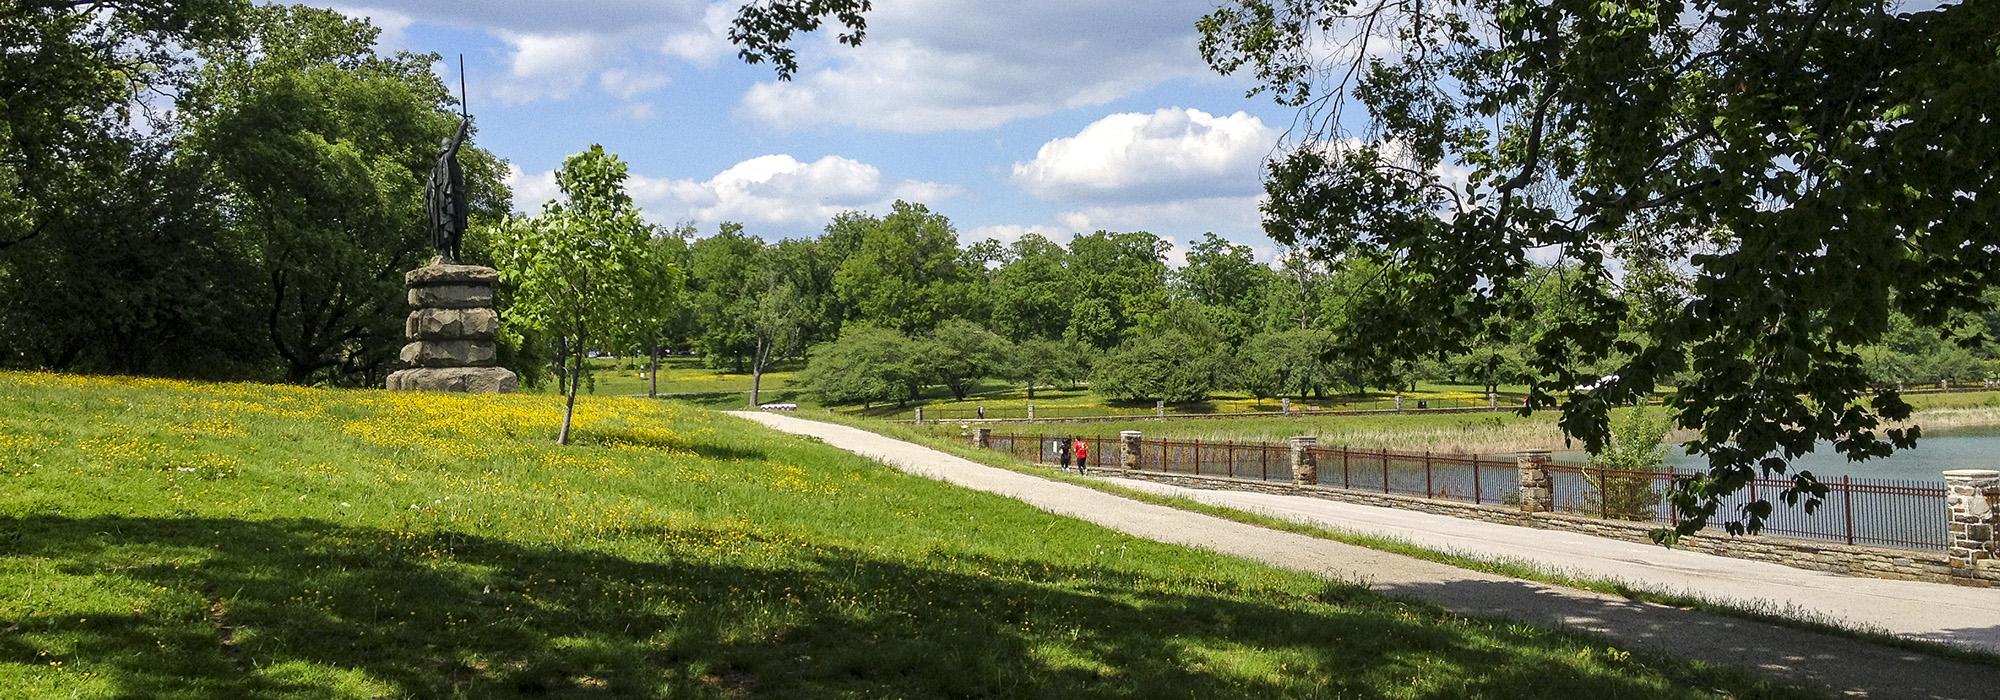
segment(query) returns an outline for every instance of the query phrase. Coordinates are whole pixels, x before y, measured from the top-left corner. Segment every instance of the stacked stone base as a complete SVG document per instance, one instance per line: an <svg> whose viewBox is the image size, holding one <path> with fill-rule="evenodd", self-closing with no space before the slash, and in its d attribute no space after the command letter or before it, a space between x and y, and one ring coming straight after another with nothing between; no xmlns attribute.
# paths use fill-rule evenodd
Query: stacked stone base
<svg viewBox="0 0 2000 700"><path fill-rule="evenodd" d="M510 393L518 390L518 378L512 371L496 366L498 317L493 307L493 288L498 273L487 267L445 264L435 260L430 264L405 274L412 311L406 322L406 336L412 341L401 350L400 361L407 368L393 373L387 379L387 389L476 393Z"/></svg>

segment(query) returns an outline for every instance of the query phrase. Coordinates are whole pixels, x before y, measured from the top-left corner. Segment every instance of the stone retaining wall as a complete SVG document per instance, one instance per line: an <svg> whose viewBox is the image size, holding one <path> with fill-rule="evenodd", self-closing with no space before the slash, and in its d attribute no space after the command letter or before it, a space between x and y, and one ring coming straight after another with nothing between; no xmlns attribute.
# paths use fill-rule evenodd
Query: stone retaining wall
<svg viewBox="0 0 2000 700"><path fill-rule="evenodd" d="M1875 578L1983 585L2000 584L2000 567L1986 567L1954 576L1944 553L1852 545L1790 538L1759 536L1698 535L1683 538L1677 546L1697 552L1777 563L1794 567ZM1343 502L1416 511L1524 527L1568 531L1651 544L1649 533L1653 524L1605 520L1547 512L1524 513L1516 507L1469 504L1416 497L1345 490L1331 487L1224 477L1190 475L1141 470L1125 470L1120 476L1193 488L1308 496Z"/></svg>

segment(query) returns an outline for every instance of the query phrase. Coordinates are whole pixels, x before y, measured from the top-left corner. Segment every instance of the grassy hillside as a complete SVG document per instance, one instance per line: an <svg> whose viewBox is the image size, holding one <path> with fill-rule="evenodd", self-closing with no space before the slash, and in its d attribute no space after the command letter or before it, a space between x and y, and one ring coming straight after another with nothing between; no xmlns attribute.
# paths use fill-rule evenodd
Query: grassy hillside
<svg viewBox="0 0 2000 700"><path fill-rule="evenodd" d="M0 373L0 697L990 697L1521 697L1684 697L1771 692L1735 676L1611 648L1593 639L1465 619L1218 555L1141 541L1003 499L908 476L836 450L680 404L592 399L580 403L583 445L559 449L549 442L559 405L548 396L471 397Z"/></svg>

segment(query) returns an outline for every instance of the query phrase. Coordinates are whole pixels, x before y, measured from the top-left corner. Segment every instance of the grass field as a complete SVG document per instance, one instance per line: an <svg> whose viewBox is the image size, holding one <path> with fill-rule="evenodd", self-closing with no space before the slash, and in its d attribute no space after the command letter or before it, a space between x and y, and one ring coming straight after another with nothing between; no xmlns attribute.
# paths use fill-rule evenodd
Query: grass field
<svg viewBox="0 0 2000 700"><path fill-rule="evenodd" d="M473 397L0 373L0 696L13 697L1129 697L1667 697L1791 695L1725 672L1629 652L1588 637L1464 618L1227 557L1130 538L1011 501L901 474L864 459L679 403L610 399L580 401L581 445L558 449L549 440L559 413L553 396Z"/></svg>
<svg viewBox="0 0 2000 700"><path fill-rule="evenodd" d="M992 418L1025 418L1028 404L1034 405L1037 417L1116 415L1153 415L1156 407L1153 402L1121 402L1096 393L1085 387L1038 388L1032 399L1021 386L989 382L982 384L979 394L960 401L943 395L923 403L927 418L970 418L983 406ZM1414 392L1375 391L1357 394L1343 394L1314 399L1291 399L1296 410L1386 410L1395 408L1395 398L1400 392L1407 408L1416 408L1421 400L1433 407L1482 407L1488 405L1483 386L1420 383ZM1206 401L1169 405L1168 412L1189 414L1279 412L1282 401L1274 398L1260 399L1241 393L1219 392ZM901 418L913 415L913 406L879 406L866 409L843 409L861 415ZM1519 403L1521 387L1502 386L1498 394L1503 406Z"/></svg>
<svg viewBox="0 0 2000 700"><path fill-rule="evenodd" d="M1280 442L1297 435L1315 435L1321 444L1373 449L1429 450L1447 453L1501 454L1524 449L1568 449L1556 424L1557 411L1540 411L1526 418L1508 410L1495 413L1427 414L1336 416L1135 419L1097 422L1014 422L992 425L996 433L1112 436L1124 430L1138 430L1150 438L1198 439L1208 441ZM2000 425L2000 391L1910 395L1907 400L1918 409L1912 421L1929 429ZM931 430L954 435L961 430L959 424L948 420L933 425ZM1625 409L1614 409L1613 424L1617 423ZM1670 442L1684 438L1680 435L1669 435Z"/></svg>

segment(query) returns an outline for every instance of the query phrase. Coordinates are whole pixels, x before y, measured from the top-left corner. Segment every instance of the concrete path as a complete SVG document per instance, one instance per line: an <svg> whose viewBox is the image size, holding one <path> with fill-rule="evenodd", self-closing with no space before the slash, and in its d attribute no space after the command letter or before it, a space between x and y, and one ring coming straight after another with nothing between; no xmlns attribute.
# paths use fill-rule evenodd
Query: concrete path
<svg viewBox="0 0 2000 700"><path fill-rule="evenodd" d="M1971 588L1944 584L1854 577L1573 533L1483 522L1427 513L1338 502L1310 497L1189 488L1132 479L1106 478L1122 487L1179 497L1342 531L1390 537L1433 549L1484 560L1526 562L1543 569L1622 582L1634 588L1836 623L2000 653L2000 588ZM1913 556L1941 557L1938 553L1912 552ZM2000 685L1995 686L1992 697L2000 697Z"/></svg>
<svg viewBox="0 0 2000 700"><path fill-rule="evenodd" d="M1737 666L1788 682L1831 690L1850 697L1893 698L2000 698L2000 675L1992 667L1938 659L1858 641L1729 617L1629 601L1625 599L1482 573L1307 536L1272 530L1133 500L1078 486L978 464L943 452L850 427L767 413L731 412L735 415L790 433L808 436L916 474L1021 500L1039 508L1158 541L1202 548L1340 580L1364 584L1385 594L1426 601L1469 615L1512 619L1598 633L1626 644L1717 664ZM1969 621L1951 628L1966 639L1988 638L1995 625L1981 616L1979 606L1954 606L1966 612ZM1947 593L1977 598L1979 591L1946 587ZM1665 568L1681 565L1675 560L1655 565ZM1753 563L1712 557L1739 566Z"/></svg>

